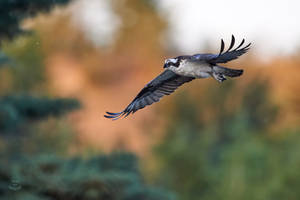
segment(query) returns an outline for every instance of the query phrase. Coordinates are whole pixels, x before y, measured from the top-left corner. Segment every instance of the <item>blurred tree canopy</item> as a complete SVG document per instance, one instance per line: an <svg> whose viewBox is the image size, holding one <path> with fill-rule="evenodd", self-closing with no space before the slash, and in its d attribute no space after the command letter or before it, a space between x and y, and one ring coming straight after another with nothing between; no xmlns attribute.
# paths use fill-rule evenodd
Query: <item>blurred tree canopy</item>
<svg viewBox="0 0 300 200"><path fill-rule="evenodd" d="M137 159L133 154L123 153L114 153L107 156L96 156L88 159L84 159L77 157L65 159L56 156L42 155L34 157L23 157L21 166L19 161L3 162L3 160L0 161L0 195L1 199L14 199L18 200L29 199L35 199L42 200L46 199L65 200L136 200L174 200L174 195L159 188L145 185L143 178L137 165Z"/></svg>
<svg viewBox="0 0 300 200"><path fill-rule="evenodd" d="M0 66L9 66L0 70L0 137L0 199L38 199L73 200L82 199L91 200L95 199L128 200L142 199L147 200L173 200L175 195L157 187L147 186L138 168L137 158L133 154L121 153L115 153L110 155L92 156L86 158L78 157L64 157L70 148L72 139L68 134L72 131L65 120L57 118L80 107L80 103L75 99L50 97L46 82L44 67L44 57L39 46L40 41L38 35L34 33L24 34L19 25L23 18L48 10L57 4L65 4L69 0L33 0L19 1L5 0L0 2L0 39L1 43L0 56Z"/></svg>
<svg viewBox="0 0 300 200"><path fill-rule="evenodd" d="M276 138L270 128L276 122L278 107L273 104L268 95L268 83L256 80L247 84L242 91L238 91L238 86L232 82L223 83L221 87L210 86L201 96L202 101L197 101L183 96L178 99L173 112L166 118L170 119L165 137L155 150L159 163L158 182L177 192L181 200L208 200L213 199L236 200L242 199L247 200L259 199L270 200L290 199L295 200L300 198L300 175L299 171L300 161L299 130L287 131L283 130ZM207 109L210 113L209 120L206 114ZM239 98L239 103L235 102Z"/></svg>
<svg viewBox="0 0 300 200"><path fill-rule="evenodd" d="M27 122L38 119L43 119L49 116L58 116L66 112L79 107L79 102L74 99L51 99L44 97L40 97L29 95L38 86L40 90L45 90L45 88L41 88L41 82L45 81L43 77L42 55L37 51L36 45L32 45L30 42L23 46L21 48L15 45L15 47L8 46L14 42L8 42L5 54L0 48L0 66L7 65L12 65L11 69L1 72L5 77L2 83L6 82L10 82L10 88L0 92L8 94L0 98L0 132L16 129L21 122ZM0 2L0 40L1 44L4 39L12 39L24 32L20 29L20 24L24 18L37 14L38 12L50 10L55 4L66 4L70 0L60 0L56 1L44 0L40 1L32 0L20 1L4 0ZM15 93L19 93L23 93L20 95L15 95ZM43 95L47 94L45 91ZM34 42L34 40L28 40Z"/></svg>
<svg viewBox="0 0 300 200"><path fill-rule="evenodd" d="M39 12L44 11L49 11L53 6L57 4L60 5L68 3L71 0L20 0L22 1L16 0L1 0L0 3L0 39L7 38L11 39L12 38L19 34L24 32L19 26L21 21L25 18L33 16Z"/></svg>
<svg viewBox="0 0 300 200"><path fill-rule="evenodd" d="M46 118L51 115L55 117L62 115L67 112L79 107L79 102L73 99L60 99L38 98L30 96L23 95L21 96L5 96L0 99L0 131L11 131L17 129L19 124L20 125L23 123L29 123L30 121L39 120Z"/></svg>

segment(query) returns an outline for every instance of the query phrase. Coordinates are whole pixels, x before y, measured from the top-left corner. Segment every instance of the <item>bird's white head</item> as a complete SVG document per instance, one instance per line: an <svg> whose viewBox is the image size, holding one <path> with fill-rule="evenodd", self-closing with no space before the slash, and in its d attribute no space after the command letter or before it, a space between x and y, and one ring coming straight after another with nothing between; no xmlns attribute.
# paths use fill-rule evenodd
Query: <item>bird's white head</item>
<svg viewBox="0 0 300 200"><path fill-rule="evenodd" d="M164 68L169 68L171 66L177 67L179 62L177 61L179 61L178 58L169 58L171 59L166 59L165 61Z"/></svg>

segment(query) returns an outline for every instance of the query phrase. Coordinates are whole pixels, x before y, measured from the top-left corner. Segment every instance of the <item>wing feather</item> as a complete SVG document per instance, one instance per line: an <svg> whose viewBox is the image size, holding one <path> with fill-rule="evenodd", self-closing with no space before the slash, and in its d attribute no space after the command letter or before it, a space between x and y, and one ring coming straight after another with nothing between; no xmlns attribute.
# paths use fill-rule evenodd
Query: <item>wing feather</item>
<svg viewBox="0 0 300 200"><path fill-rule="evenodd" d="M243 38L242 42L238 45L238 47L232 50L231 50L233 47L235 43L235 39L233 35L232 34L232 38L230 46L227 51L223 53L221 51L218 55L210 56L210 57L207 61L212 64L221 63L225 63L238 58L240 56L247 52L250 48L251 43L243 47L242 47L245 41ZM224 46L222 42L221 46L221 50L223 48L224 50Z"/></svg>
<svg viewBox="0 0 300 200"><path fill-rule="evenodd" d="M225 44L222 38L221 41L221 46L219 54L220 56L224 50L225 46Z"/></svg>
<svg viewBox="0 0 300 200"><path fill-rule="evenodd" d="M194 78L190 77L186 77L178 75L173 72L169 70L166 70L163 72L158 76L146 85L138 94L134 99L122 112L114 113L110 112L106 112L106 116L105 114L104 117L115 120L120 118L124 116L125 117L132 113L132 114L138 110L159 101L164 95L169 95L175 91L178 87L185 83L193 80Z"/></svg>
<svg viewBox="0 0 300 200"><path fill-rule="evenodd" d="M250 48L251 43L243 47L244 42L245 44L245 39L243 39L239 45L234 49L233 48L235 44L235 38L232 34L231 42L228 49L224 52L225 46L223 39L221 41L221 46L219 54L196 54L191 56L191 59L195 61L205 61L213 65L217 64L218 63L225 63L238 58L240 56L247 52Z"/></svg>
<svg viewBox="0 0 300 200"><path fill-rule="evenodd" d="M230 46L226 52L229 52L231 50L235 43L235 37L232 35L231 43Z"/></svg>

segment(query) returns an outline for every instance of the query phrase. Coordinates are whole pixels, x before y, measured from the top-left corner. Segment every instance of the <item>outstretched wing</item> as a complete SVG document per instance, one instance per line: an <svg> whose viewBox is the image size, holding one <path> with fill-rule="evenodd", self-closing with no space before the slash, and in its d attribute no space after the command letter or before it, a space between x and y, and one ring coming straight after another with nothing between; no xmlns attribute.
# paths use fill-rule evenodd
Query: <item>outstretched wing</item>
<svg viewBox="0 0 300 200"><path fill-rule="evenodd" d="M190 77L186 77L178 75L173 72L169 70L166 70L163 72L158 76L146 85L138 94L134 99L122 112L117 113L105 112L108 114L103 116L114 120L118 119L123 116L126 117L130 114L136 112L136 111L154 103L154 102L158 102L164 95L169 95L175 91L181 85L194 79L194 78Z"/></svg>
<svg viewBox="0 0 300 200"><path fill-rule="evenodd" d="M249 50L251 43L243 47L242 47L245 41L245 39L243 39L241 43L235 49L231 50L234 46L235 42L235 39L233 35L232 36L231 43L227 51L223 53L225 45L223 39L221 40L221 44L220 53L214 58L208 61L211 63L225 63L232 60L236 59L240 56L247 52Z"/></svg>
<svg viewBox="0 0 300 200"><path fill-rule="evenodd" d="M193 59L198 60L205 60L205 61L214 65L217 63L225 63L238 58L240 56L247 52L249 50L251 43L243 47L242 47L245 41L245 39L242 40L242 41L235 49L231 50L234 46L235 44L235 38L232 34L232 37L230 45L227 51L224 52L225 46L223 39L221 39L221 46L219 54L196 54L192 56Z"/></svg>

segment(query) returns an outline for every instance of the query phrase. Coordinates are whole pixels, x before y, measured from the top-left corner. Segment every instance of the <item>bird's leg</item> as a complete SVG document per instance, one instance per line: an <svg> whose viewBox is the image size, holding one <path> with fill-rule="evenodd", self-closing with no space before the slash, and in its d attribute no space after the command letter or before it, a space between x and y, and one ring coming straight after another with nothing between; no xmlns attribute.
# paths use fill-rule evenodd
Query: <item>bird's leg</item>
<svg viewBox="0 0 300 200"><path fill-rule="evenodd" d="M225 76L223 74L214 72L213 71L212 75L218 82L222 82L226 80Z"/></svg>

